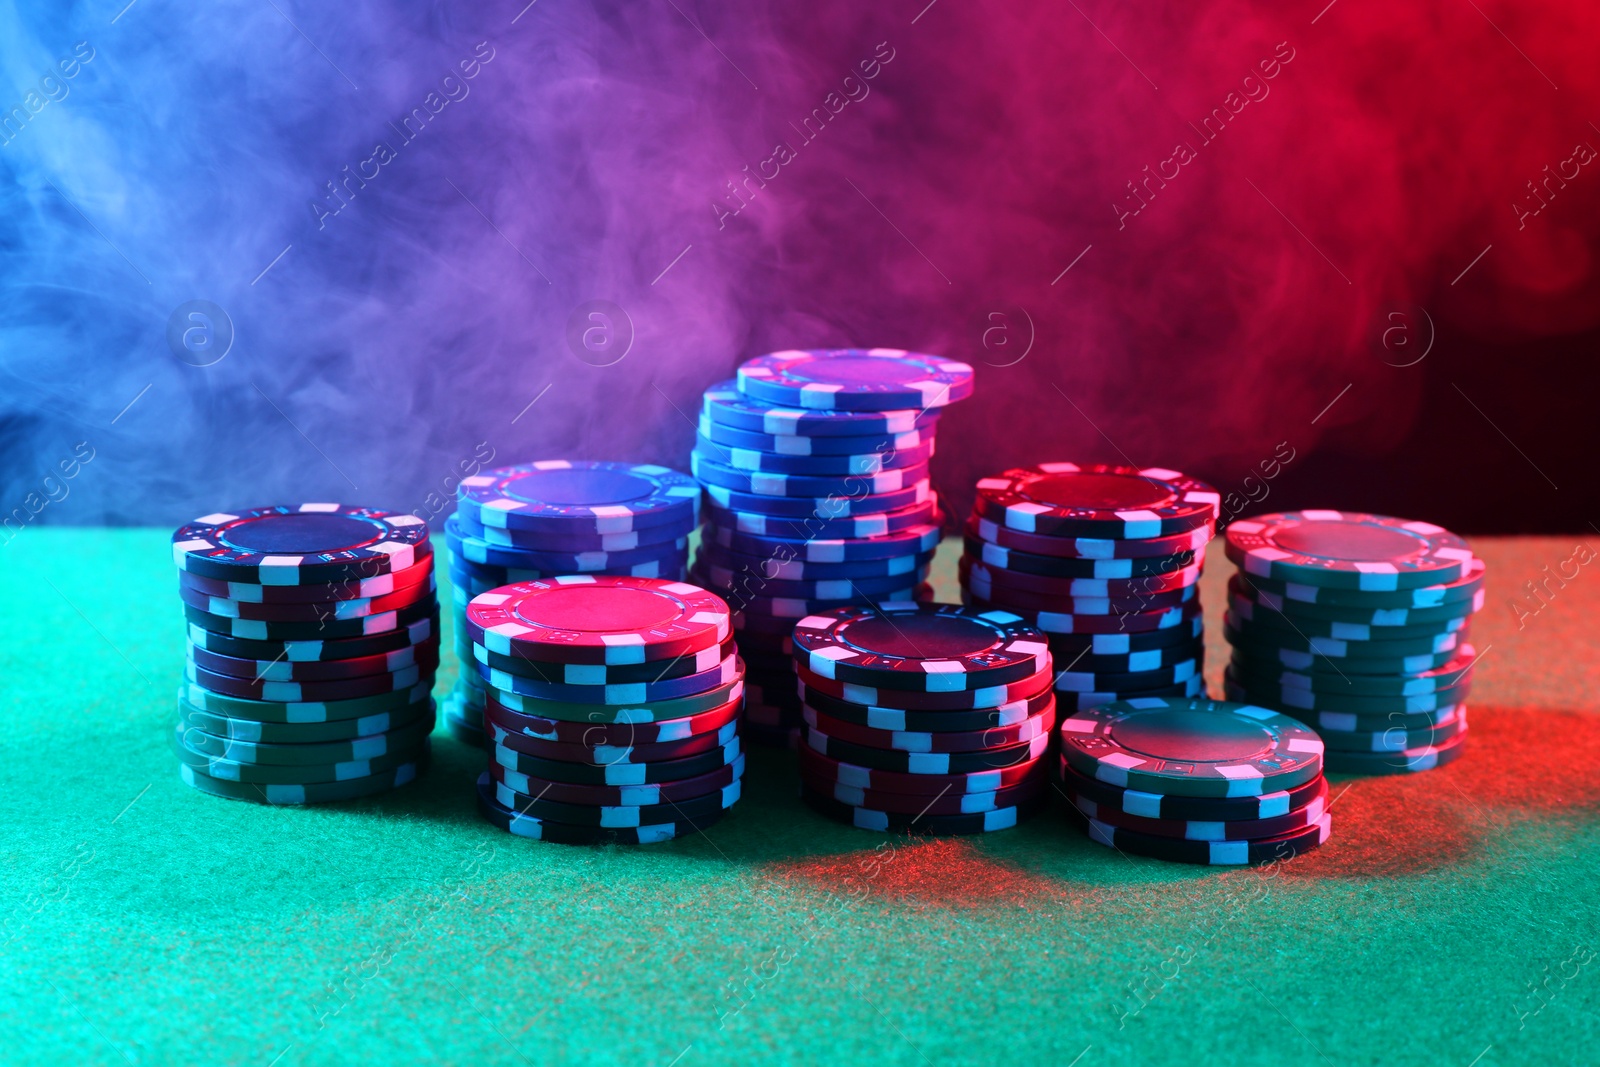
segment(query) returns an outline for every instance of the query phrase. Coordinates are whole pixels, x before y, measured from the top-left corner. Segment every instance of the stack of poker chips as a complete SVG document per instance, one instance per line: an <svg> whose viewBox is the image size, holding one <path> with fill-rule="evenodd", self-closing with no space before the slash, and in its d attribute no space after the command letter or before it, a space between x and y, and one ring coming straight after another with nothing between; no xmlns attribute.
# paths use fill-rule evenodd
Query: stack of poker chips
<svg viewBox="0 0 1600 1067"><path fill-rule="evenodd" d="M1154 696L1112 703L1067 716L1060 725L1059 785L1076 819L1094 841L1126 854L1199 864L1232 865L1283 860L1322 844L1331 833L1323 744L1314 732L1292 718L1255 705Z"/></svg>
<svg viewBox="0 0 1600 1067"><path fill-rule="evenodd" d="M864 829L944 835L978 833L1009 828L1047 802L1049 783L1048 751L1057 713L1051 688L1050 653L1044 635L1013 614L998 611L980 613L956 606L885 603L875 607L845 607L799 619L793 631L794 662L803 698L802 740L798 747L803 800L815 809L838 820Z"/></svg>
<svg viewBox="0 0 1600 1067"><path fill-rule="evenodd" d="M744 673L734 648L728 607L717 595L687 583L644 578L575 575L513 584L478 595L467 605L466 626L474 668L487 690L485 724L490 736L488 770L478 779L478 807L489 821L519 836L568 843L649 843L694 833L717 821L739 798L744 762L739 738Z"/></svg>
<svg viewBox="0 0 1600 1067"><path fill-rule="evenodd" d="M175 531L172 543L188 625L188 658L173 741L185 782L206 793L273 804L299 804L338 801L379 793L412 781L428 764L435 709L430 697L439 655L439 619L430 542L425 521L415 516L334 504L300 504L203 516Z"/></svg>
<svg viewBox="0 0 1600 1067"><path fill-rule="evenodd" d="M772 744L793 744L802 718L787 643L794 621L814 611L886 600L932 599L925 579L940 537L941 516L928 477L939 411L973 392L973 372L968 364L896 349L782 351L746 361L735 380L714 386L705 393L691 468L709 497L693 578L723 594L733 608L739 644L751 674L747 721L751 736Z"/></svg>
<svg viewBox="0 0 1600 1067"><path fill-rule="evenodd" d="M1198 589L1206 545L1215 531L1220 499L1213 488L1173 470L1048 462L979 481L973 516L967 521L959 574L966 603L1017 612L1048 634L1056 670L1055 689L1063 714L1131 697L1191 697L1203 694L1203 627Z"/></svg>
<svg viewBox="0 0 1600 1067"><path fill-rule="evenodd" d="M446 724L457 738L480 747L485 743L483 719L487 688L470 668L473 653L463 627L465 606L473 596L508 584L567 574L624 575L682 581L685 575L688 539L694 528L700 488L691 477L661 466L591 461L546 461L488 470L463 480L459 488L457 510L445 525L450 554L449 577L454 591L455 647L462 669L453 693L444 699Z"/></svg>
<svg viewBox="0 0 1600 1067"><path fill-rule="evenodd" d="M1484 565L1461 538L1431 524L1367 514L1319 510L1271 514L1234 522L1226 531L1226 553L1241 569L1229 582L1225 634L1234 651L1225 678L1227 695L1280 710L1316 728L1326 745L1328 770L1357 773L1403 773L1427 770L1460 757L1467 735L1466 701L1477 653L1468 639L1470 618L1483 604Z"/></svg>

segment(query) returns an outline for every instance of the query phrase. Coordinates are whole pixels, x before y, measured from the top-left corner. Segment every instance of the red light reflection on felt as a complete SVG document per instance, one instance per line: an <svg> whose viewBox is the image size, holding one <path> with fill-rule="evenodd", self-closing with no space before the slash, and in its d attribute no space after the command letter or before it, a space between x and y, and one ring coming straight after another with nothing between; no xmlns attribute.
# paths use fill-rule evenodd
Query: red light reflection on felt
<svg viewBox="0 0 1600 1067"><path fill-rule="evenodd" d="M981 842L959 838L907 838L889 838L889 847L812 858L773 865L772 872L779 877L792 876L843 893L857 886L870 897L882 900L897 900L951 908L981 908L1009 905L1036 905L1042 899L1061 896L1069 887L1057 879L1030 873L1008 862L985 856Z"/></svg>

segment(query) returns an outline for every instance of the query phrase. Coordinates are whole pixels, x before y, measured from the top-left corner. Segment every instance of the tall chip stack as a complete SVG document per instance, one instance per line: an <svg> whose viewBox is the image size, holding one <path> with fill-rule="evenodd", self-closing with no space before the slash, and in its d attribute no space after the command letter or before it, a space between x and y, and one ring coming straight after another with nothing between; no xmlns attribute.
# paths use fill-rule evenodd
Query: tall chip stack
<svg viewBox="0 0 1600 1067"><path fill-rule="evenodd" d="M714 594L687 583L644 578L575 575L506 585L473 598L466 610L466 634L479 675L487 688L485 724L490 734L488 768L478 781L478 807L487 820L518 836L565 843L652 843L696 832L717 821L739 799L744 762L739 739L744 671L734 647L727 604Z"/></svg>
<svg viewBox="0 0 1600 1067"><path fill-rule="evenodd" d="M483 715L488 690L472 667L474 655L463 624L466 603L476 595L511 583L576 573L684 580L688 539L694 528L700 492L697 483L687 475L661 466L609 462L556 460L496 468L463 480L458 491L458 507L444 525L450 553L449 576L454 591L455 647L462 668L453 692L444 699L446 724L457 738L480 747L484 746Z"/></svg>
<svg viewBox="0 0 1600 1067"><path fill-rule="evenodd" d="M973 515L967 521L959 573L965 601L978 608L1014 611L1047 633L1056 668L1055 690L1063 715L1129 697L1191 697L1203 694L1203 638L1198 583L1219 513L1219 495L1208 485L1170 469L1061 463L1012 470L978 482Z"/></svg>
<svg viewBox="0 0 1600 1067"><path fill-rule="evenodd" d="M435 709L430 696L439 659L439 619L432 554L426 521L411 515L336 504L308 503L206 515L178 529L171 540L188 627L188 653L173 744L184 781L204 793L271 804L304 804L347 800L383 792L414 780L428 765Z"/></svg>
<svg viewBox="0 0 1600 1067"><path fill-rule="evenodd" d="M874 607L842 607L801 618L793 629L794 660L803 698L802 740L798 746L802 798L809 806L837 820L864 829L937 835L975 834L1010 828L1048 802L1050 771L1047 755L1056 718L1049 650L1044 635L1013 614L997 611L980 614L957 606L886 602Z"/></svg>
<svg viewBox="0 0 1600 1067"><path fill-rule="evenodd" d="M1468 641L1471 616L1483 606L1485 569L1462 538L1432 524L1363 513L1310 510L1264 515L1232 523L1226 530L1226 552L1240 570L1229 582L1225 634L1233 649L1225 680L1228 696L1281 710L1316 728L1326 745L1328 770L1355 773L1398 774L1423 771L1452 762L1464 752L1467 730L1466 702L1477 652Z"/></svg>
<svg viewBox="0 0 1600 1067"><path fill-rule="evenodd" d="M1314 732L1290 717L1253 705L1176 697L1145 697L1110 703L1063 718L1060 726L1059 785L1072 815L1094 841L1124 854L1206 865L1243 865L1282 861L1325 843L1331 833L1323 744Z"/></svg>
<svg viewBox="0 0 1600 1067"><path fill-rule="evenodd" d="M750 673L746 723L751 739L792 746L803 719L790 658L789 634L798 619L815 611L887 600L932 599L925 583L943 520L928 475L941 408L972 394L974 373L968 364L893 348L780 351L750 360L738 369L736 381L717 384L705 392L691 467L709 497L692 578L723 594L733 609L738 642Z"/></svg>

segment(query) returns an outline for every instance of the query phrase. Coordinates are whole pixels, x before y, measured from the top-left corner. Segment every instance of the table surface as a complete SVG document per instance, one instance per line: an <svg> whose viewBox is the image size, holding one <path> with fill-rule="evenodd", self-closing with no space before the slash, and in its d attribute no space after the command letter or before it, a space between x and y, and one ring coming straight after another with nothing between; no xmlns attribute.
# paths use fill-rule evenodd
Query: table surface
<svg viewBox="0 0 1600 1067"><path fill-rule="evenodd" d="M1477 539L1488 566L1488 602L1473 629L1483 659L1474 684L1470 751L1457 765L1407 778L1334 779L1332 840L1319 851L1267 869L1211 869L1129 858L1091 843L1057 811L990 837L916 841L838 826L800 805L791 753L754 751L741 804L708 834L652 847L576 848L515 839L479 819L471 793L483 756L438 731L431 774L386 797L328 808L276 809L210 798L181 784L168 742L184 639L165 530L30 529L0 550L0 826L0 1061L29 1064L631 1063L1113 1064L1454 1063L1590 1062L1600 1034L1600 834L1600 654L1600 568L1593 564L1519 613L1514 594L1572 556L1575 539ZM1205 579L1211 691L1220 689L1222 584L1233 569L1218 552ZM944 544L937 569L941 599L954 600L957 542Z"/></svg>

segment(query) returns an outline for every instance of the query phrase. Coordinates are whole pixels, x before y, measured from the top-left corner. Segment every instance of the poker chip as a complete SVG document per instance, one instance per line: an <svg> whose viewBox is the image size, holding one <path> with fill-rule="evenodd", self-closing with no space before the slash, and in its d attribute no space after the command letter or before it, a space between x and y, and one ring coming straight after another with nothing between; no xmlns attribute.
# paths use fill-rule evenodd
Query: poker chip
<svg viewBox="0 0 1600 1067"><path fill-rule="evenodd" d="M709 427L703 423L692 454L723 467L755 474L788 477L868 477L891 471L921 468L925 470L934 452L933 438L911 447L896 447L886 442L880 442L857 453L838 453L807 455L731 446L707 437L703 431Z"/></svg>
<svg viewBox="0 0 1600 1067"><path fill-rule="evenodd" d="M731 632L728 608L720 597L698 586L661 580L600 576L567 576L550 580L515 584L476 598L466 607L466 631L474 642L496 653L567 663L624 664L679 657L724 644Z"/></svg>
<svg viewBox="0 0 1600 1067"><path fill-rule="evenodd" d="M1432 693L1451 688L1470 678L1477 656L1475 646L1464 643L1456 648L1449 662L1426 671L1402 675L1345 673L1341 674L1297 672L1286 669L1263 668L1255 662L1237 656L1233 662L1234 671L1247 685L1258 680L1272 686L1343 695L1383 695L1406 696Z"/></svg>
<svg viewBox="0 0 1600 1067"><path fill-rule="evenodd" d="M866 811L891 816L949 816L979 814L1038 803L1048 790L1047 780L1038 775L1019 785L988 792L972 793L953 793L942 796L934 796L865 790L825 780L813 780L802 774L802 786L809 794L851 807L858 812Z"/></svg>
<svg viewBox="0 0 1600 1067"><path fill-rule="evenodd" d="M863 349L795 350L778 351L745 362L737 369L737 390L750 399L807 410L869 411L940 408L971 395L975 376L970 365L936 356L886 348Z"/></svg>
<svg viewBox="0 0 1600 1067"><path fill-rule="evenodd" d="M1144 589L1132 586L1114 591L1095 592L1104 587L1102 583L1082 587L1083 591L1077 594L1066 592L1064 586L1047 586L1031 580L1031 576L1023 576L1001 572L963 556L958 565L958 577L974 597L1006 604L1017 610L1050 611L1082 615L1134 614L1160 610L1189 603L1197 596L1197 571L1184 575L1180 584L1171 589Z"/></svg>
<svg viewBox="0 0 1600 1067"><path fill-rule="evenodd" d="M672 525L660 527L679 535L672 539L625 550L594 550L570 551L542 547L544 539L539 531L476 526L459 511L446 520L445 527L451 549L460 565L477 565L461 569L469 576L498 577L496 569L536 572L536 576L576 573L615 573L634 570L642 566L666 567L685 553L688 541L680 526Z"/></svg>
<svg viewBox="0 0 1600 1067"><path fill-rule="evenodd" d="M1014 827L1018 822L1042 808L1047 799L1041 792L1025 803L966 815L941 815L887 812L845 804L803 786L800 793L805 803L824 815L857 828L883 832L896 831L930 835L949 836L993 832Z"/></svg>
<svg viewBox="0 0 1600 1067"><path fill-rule="evenodd" d="M1341 711L1370 715L1427 712L1463 701L1470 692L1470 679L1451 687L1430 692L1405 696L1385 695L1370 696L1320 692L1292 687L1273 686L1254 680L1245 682L1230 670L1224 674L1224 686L1234 695L1229 699L1242 700L1250 693L1275 707L1291 709Z"/></svg>
<svg viewBox="0 0 1600 1067"><path fill-rule="evenodd" d="M801 729L802 743L822 754L838 761L905 774L961 774L1000 769L1033 760L1043 755L1049 747L1050 737L1042 736L1027 742L972 752L939 753L935 752L909 752L857 744L829 736L818 728L807 725Z"/></svg>
<svg viewBox="0 0 1600 1067"><path fill-rule="evenodd" d="M330 618L313 621L271 621L222 616L185 604L184 615L189 623L216 634L257 641L327 641L385 634L411 626L415 622L433 617L438 611L436 599L431 595L406 607L373 615L342 619Z"/></svg>
<svg viewBox="0 0 1600 1067"><path fill-rule="evenodd" d="M917 455L933 442L933 418L926 419L917 428L894 434L840 435L769 434L761 431L732 426L702 414L696 425L696 445L703 443L713 450L744 451L760 454L760 462L772 462L784 459L818 459L835 462L841 455L850 458L908 453L913 457L908 462L923 462ZM743 466L737 462L726 461L730 467ZM760 405L750 405L749 410L760 410ZM847 469L852 474L860 467L852 466Z"/></svg>
<svg viewBox="0 0 1600 1067"><path fill-rule="evenodd" d="M413 761L371 775L321 783L296 784L243 782L214 777L186 763L180 763L179 770L182 781L199 791L222 797L275 805L297 805L346 801L387 792L415 781L429 766L431 749L426 741Z"/></svg>
<svg viewBox="0 0 1600 1067"><path fill-rule="evenodd" d="M1275 818L1306 807L1312 798L1326 789L1326 780L1322 777L1313 778L1291 789L1246 796L1226 797L1197 797L1160 793L1116 786L1078 772L1063 757L1057 756L1055 764L1063 790L1071 796L1092 800L1102 812L1113 810L1149 820L1176 822L1247 822Z"/></svg>
<svg viewBox="0 0 1600 1067"><path fill-rule="evenodd" d="M492 652L480 645L472 644L465 654L477 663L492 669L544 682L571 685L607 686L681 678L714 669L736 651L731 638L722 645L710 647L671 659L654 660L636 664L573 664L534 659L514 654L508 655Z"/></svg>
<svg viewBox="0 0 1600 1067"><path fill-rule="evenodd" d="M1475 558L1464 562L1461 576L1449 583L1386 591L1326 587L1243 574L1237 576L1256 598L1269 606L1289 603L1364 609L1369 611L1404 609L1433 608L1473 601L1480 606L1486 567L1483 561Z"/></svg>
<svg viewBox="0 0 1600 1067"><path fill-rule="evenodd" d="M1040 555L1001 547L972 535L973 521L969 520L963 546L968 556L992 568L1054 579L1087 579L1126 580L1152 575L1170 574L1176 567L1187 567L1204 558L1203 549L1155 557L1094 559Z"/></svg>
<svg viewBox="0 0 1600 1067"><path fill-rule="evenodd" d="M524 737L547 741L595 746L606 745L622 747L676 741L721 730L739 716L740 700L733 700L723 706L679 719L650 722L573 722L513 712L501 706L496 707L490 734L498 744L510 738Z"/></svg>
<svg viewBox="0 0 1600 1067"><path fill-rule="evenodd" d="M968 555L963 557L963 570L974 585L980 584L1078 603L1085 599L1108 599L1123 609L1140 610L1145 602L1152 607L1180 601L1186 597L1170 600L1151 599L1161 594L1173 594L1194 585L1198 580L1202 564L1196 562L1178 569L1126 578L1087 578L1054 577L1005 569L987 564Z"/></svg>
<svg viewBox="0 0 1600 1067"><path fill-rule="evenodd" d="M746 756L740 755L731 762L707 773L662 784L623 785L617 786L575 784L555 781L525 775L517 781L524 788L515 792L541 799L571 805L640 808L678 803L721 791L743 778ZM494 773L489 773L490 781L499 784ZM681 812L673 812L680 818Z"/></svg>
<svg viewBox="0 0 1600 1067"><path fill-rule="evenodd" d="M709 670L679 678L666 678L653 681L596 685L577 685L547 682L499 671L474 661L473 667L488 687L503 693L582 704L613 705L632 703L646 704L692 696L732 683L743 677L743 667L735 655L731 655Z"/></svg>
<svg viewBox="0 0 1600 1067"><path fill-rule="evenodd" d="M1314 637L1361 642L1423 639L1463 629L1470 622L1470 612L1432 623L1419 623L1411 625L1375 626L1368 624L1303 618L1267 608L1260 608L1252 601L1230 595L1228 613L1241 624L1250 624L1266 634L1276 631L1303 637Z"/></svg>
<svg viewBox="0 0 1600 1067"><path fill-rule="evenodd" d="M852 586L853 595L820 599L778 596L764 596L756 589L731 589L727 591L729 601L743 616L744 627L735 621L734 630L752 628L787 633L795 621L808 615L867 600L883 602L912 602L926 597L928 588L925 584L885 589L880 592L864 593L859 586ZM764 624L753 621L762 616L775 621ZM710 575L700 575L701 581L711 582Z"/></svg>
<svg viewBox="0 0 1600 1067"><path fill-rule="evenodd" d="M1050 686L1052 677L1048 663L1034 675L1011 682L960 690L914 690L863 685L819 675L810 670L806 662L797 657L795 668L797 678L805 685L833 697L863 705L880 706L920 711L975 710L994 708L1015 700L1027 698Z"/></svg>
<svg viewBox="0 0 1600 1067"><path fill-rule="evenodd" d="M434 574L434 559L430 553L410 567L360 579L299 585L275 585L217 579L183 570L179 572L180 589L192 591L206 597L216 597L242 603L328 603L337 601L370 599L417 587L428 581Z"/></svg>
<svg viewBox="0 0 1600 1067"><path fill-rule="evenodd" d="M438 642L434 640L425 644L404 647L393 652L333 661L304 661L247 659L221 655L202 648L189 648L189 658L196 666L217 674L250 679L273 681L321 681L345 679L391 672L411 667L420 667L432 670L438 667Z"/></svg>
<svg viewBox="0 0 1600 1067"><path fill-rule="evenodd" d="M964 711L954 710L920 711L861 704L832 696L802 685L795 700L797 707L809 706L835 720L873 728L880 731L979 731L1015 725L1040 714L1046 707L1055 704L1052 692L1047 688L1031 696L1007 702L996 707Z"/></svg>
<svg viewBox="0 0 1600 1067"><path fill-rule="evenodd" d="M1092 645L1081 644L1075 647L1056 640L1049 640L1054 664L1058 672L1094 675L1138 674L1163 668L1172 668L1186 662L1198 665L1192 645L1186 642L1114 653L1095 653Z"/></svg>
<svg viewBox="0 0 1600 1067"><path fill-rule="evenodd" d="M1249 704L1175 698L1134 698L1079 712L1062 720L1058 730L1063 758L1082 774L1120 787L1198 797L1248 796L1293 788L1321 774L1324 744L1314 732L1288 716Z"/></svg>
<svg viewBox="0 0 1600 1067"><path fill-rule="evenodd" d="M1195 598L1178 605L1147 610L1076 614L1071 611L1043 610L1032 608L1014 608L974 594L970 587L963 591L963 602L979 610L1011 610L1054 638L1058 635L1101 635L1129 637L1182 627L1186 633L1200 616L1200 604Z"/></svg>
<svg viewBox="0 0 1600 1067"><path fill-rule="evenodd" d="M719 821L727 811L723 809L693 819L683 818L641 826L613 827L566 823L540 818L500 803L495 785L486 772L478 778L477 793L479 810L486 820L513 835L530 839L571 845L617 844L653 844L700 832Z"/></svg>
<svg viewBox="0 0 1600 1067"><path fill-rule="evenodd" d="M818 581L867 578L903 577L910 574L924 573L935 555L932 549L911 554L872 559L841 561L804 561L783 552L766 555L753 555L731 551L718 546L713 536L710 544L702 541L701 556L709 565L719 567L743 579L791 581Z"/></svg>
<svg viewBox="0 0 1600 1067"><path fill-rule="evenodd" d="M701 544L708 549L722 550L738 558L754 558L774 567L789 564L839 564L913 558L932 554L937 548L942 535L938 522L918 524L899 531L866 537L828 538L806 536L790 537L749 533L709 520L701 529Z"/></svg>
<svg viewBox="0 0 1600 1067"><path fill-rule="evenodd" d="M515 693L498 690L486 691L484 707L499 707L522 714L573 722L602 723L651 722L683 718L705 713L740 698L746 683L741 679L704 692L676 699L629 703L598 703L523 696Z"/></svg>
<svg viewBox="0 0 1600 1067"><path fill-rule="evenodd" d="M1166 657L1192 658L1193 640L1203 633L1203 619L1196 604L1180 617L1181 621L1178 625L1158 629L1135 632L1083 633L1055 631L1040 623L1041 618L1047 622L1058 617L1053 613L1022 613L1035 625L1045 632L1054 657L1065 670L1082 655L1097 656L1125 656L1154 651Z"/></svg>
<svg viewBox="0 0 1600 1067"><path fill-rule="evenodd" d="M570 825L618 828L632 828L674 820L691 821L718 814L737 803L742 791L742 781L738 779L711 793L649 806L604 805L562 802L536 796L516 788L519 784L532 787L530 781L515 772L500 770L491 765L488 772L496 801L501 807L527 816Z"/></svg>
<svg viewBox="0 0 1600 1067"><path fill-rule="evenodd" d="M804 600L816 603L831 601L849 602L866 598L876 599L891 593L904 591L923 582L928 575L928 565L924 563L909 573L899 573L875 577L818 578L814 579L780 579L746 571L735 571L712 562L708 554L703 553L696 565L696 573L711 587L758 594L765 599Z"/></svg>
<svg viewBox="0 0 1600 1067"><path fill-rule="evenodd" d="M1380 733L1390 729L1410 731L1428 729L1445 724L1455 719L1463 709L1456 705L1445 705L1430 711L1406 713L1400 712L1387 712L1380 715L1366 715L1348 712L1314 711L1298 710L1295 717L1320 732L1325 730L1349 733Z"/></svg>
<svg viewBox="0 0 1600 1067"><path fill-rule="evenodd" d="M1170 666L1135 672L1121 673L1100 673L1065 670L1055 672L1054 687L1058 692L1135 692L1144 690L1164 688L1187 682L1199 674L1199 660L1189 659Z"/></svg>
<svg viewBox="0 0 1600 1067"><path fill-rule="evenodd" d="M813 514L802 517L775 516L719 507L714 499L707 502L705 516L713 526L742 533L787 539L853 541L891 536L939 522L937 500L930 494L928 498L891 511L856 515Z"/></svg>
<svg viewBox="0 0 1600 1067"><path fill-rule="evenodd" d="M1089 797L1074 793L1070 787L1063 787L1068 800L1078 812L1089 819L1114 827L1156 837L1189 841L1247 841L1268 838L1305 829L1318 823L1325 813L1328 796L1326 778L1309 783L1315 787L1305 804L1282 814L1255 819L1211 820L1190 820L1153 818L1132 814L1113 804L1102 804Z"/></svg>
<svg viewBox="0 0 1600 1067"><path fill-rule="evenodd" d="M1100 561L1173 557L1202 550L1214 536L1214 525L1209 523L1184 532L1160 537L1075 537L1035 533L1013 528L975 513L965 527L967 535L1000 548L1051 558Z"/></svg>
<svg viewBox="0 0 1600 1067"><path fill-rule="evenodd" d="M819 497L776 495L734 489L714 483L702 483L707 497L722 509L801 521L812 517L831 519L888 513L932 500L932 492L929 481L923 480L899 488L878 493L844 491L838 494Z"/></svg>
<svg viewBox="0 0 1600 1067"><path fill-rule="evenodd" d="M577 532L597 534L620 533L665 525L690 525L700 495L691 479L668 468L651 465L588 461L551 460L493 469L462 479L458 491L458 507L471 510L482 525L520 528L562 534Z"/></svg>
<svg viewBox="0 0 1600 1067"><path fill-rule="evenodd" d="M691 454L691 471L704 485L724 487L744 493L785 497L876 496L903 490L926 480L929 473L927 462L902 468L881 469L874 473L827 475L788 473L746 469L725 465L715 456L696 451Z"/></svg>
<svg viewBox="0 0 1600 1067"><path fill-rule="evenodd" d="M331 503L312 503L257 508L203 516L177 529L172 538L173 558L179 570L222 581L284 586L355 581L410 568L430 554L426 521L413 515Z"/></svg>
<svg viewBox="0 0 1600 1067"><path fill-rule="evenodd" d="M1109 465L1081 465L1070 463L1046 463L979 480L974 514L1020 532L1060 536L1123 539L1165 537L1188 532L1216 522L1221 496L1207 484L1172 470Z"/></svg>
<svg viewBox="0 0 1600 1067"><path fill-rule="evenodd" d="M891 689L924 692L960 692L1031 679L1049 664L1049 650L1043 634L1027 625L1020 617L1004 612L976 613L955 606L885 603L880 605L843 608L802 618L793 629L795 658L820 678Z"/></svg>
<svg viewBox="0 0 1600 1067"><path fill-rule="evenodd" d="M1299 624L1303 621L1365 625L1375 629L1402 628L1452 622L1469 617L1483 608L1484 591L1480 583L1470 598L1452 601L1431 607L1367 607L1311 602L1284 597L1262 590L1259 582L1236 574L1228 582L1229 604L1235 613L1248 618L1259 612L1274 612ZM1474 560L1474 574L1481 574L1482 562ZM1250 604L1249 613L1238 610L1241 604Z"/></svg>
<svg viewBox="0 0 1600 1067"><path fill-rule="evenodd" d="M428 742L425 735L405 751L386 753L368 758L326 763L250 763L208 755L198 751L186 740L190 730L180 723L174 727L172 746L181 764L213 779L242 783L269 785L309 785L335 783L351 779L368 779L412 763Z"/></svg>
<svg viewBox="0 0 1600 1067"><path fill-rule="evenodd" d="M1334 773L1367 774L1399 774L1418 773L1447 765L1464 755L1467 730L1463 727L1453 738L1439 745L1427 745L1398 752L1364 752L1328 750L1327 770Z"/></svg>
<svg viewBox="0 0 1600 1067"><path fill-rule="evenodd" d="M800 772L806 780L824 785L830 793L835 785L868 792L881 792L930 798L957 795L980 795L1016 787L1048 773L1044 755L1000 768L953 774L895 772L849 763L828 756L803 743L797 749Z"/></svg>
<svg viewBox="0 0 1600 1067"><path fill-rule="evenodd" d="M1348 640L1299 635L1280 631L1265 631L1225 611L1224 616L1224 633L1232 643L1243 648L1270 653L1279 650L1306 653L1326 659L1352 660L1367 659L1402 659L1409 656L1428 656L1452 651L1458 647L1466 633L1465 629L1404 640Z"/></svg>
<svg viewBox="0 0 1600 1067"><path fill-rule="evenodd" d="M1133 691L1075 691L1057 690L1055 694L1058 710L1062 714L1099 707L1125 699L1144 698L1192 698L1205 696L1205 687L1203 678L1196 676L1182 682L1156 688Z"/></svg>
<svg viewBox="0 0 1600 1067"><path fill-rule="evenodd" d="M1001 726L993 725L970 731L947 729L932 731L890 731L837 719L807 705L802 708L802 719L808 726L840 740L871 747L910 752L971 752L1031 742L1042 735L1047 738L1056 721L1055 707L1051 701L1036 715L1019 723Z"/></svg>
<svg viewBox="0 0 1600 1067"><path fill-rule="evenodd" d="M1465 705L1453 705L1455 713L1443 723L1427 729L1409 730L1394 726L1374 731L1341 731L1325 729L1318 730L1327 746L1327 752L1384 753L1409 752L1428 747L1441 747L1467 730L1467 716Z"/></svg>
<svg viewBox="0 0 1600 1067"><path fill-rule="evenodd" d="M736 738L725 745L683 757L642 763L631 762L591 763L539 757L490 745L491 763L503 767L506 761L515 762L519 774L565 783L616 786L666 783L709 773L738 759L742 752L740 739Z"/></svg>
<svg viewBox="0 0 1600 1067"><path fill-rule="evenodd" d="M522 770L521 761L528 757L602 766L627 763L646 763L685 758L725 746L737 737L739 724L732 718L720 728L676 740L651 743L612 744L606 743L580 743L541 739L497 729L502 725L493 710L486 710L485 725L495 739L496 765L515 770Z"/></svg>
<svg viewBox="0 0 1600 1067"><path fill-rule="evenodd" d="M388 756L394 751L411 752L431 733L433 723L430 716L406 727L345 740L285 743L249 742L213 734L193 724L179 722L180 743L185 751L236 763L274 765L358 765Z"/></svg>
<svg viewBox="0 0 1600 1067"><path fill-rule="evenodd" d="M1327 510L1305 510L1238 520L1228 526L1225 539L1226 553L1248 575L1328 588L1388 592L1445 584L1457 580L1473 557L1464 540L1433 524L1375 515Z"/></svg>
<svg viewBox="0 0 1600 1067"><path fill-rule="evenodd" d="M438 608L432 555L425 522L411 515L336 504L303 504L214 514L179 528L172 538L189 641L172 742L184 781L202 792L265 803L318 803L372 795L405 783L426 767L435 710L430 695L438 662Z"/></svg>
<svg viewBox="0 0 1600 1067"><path fill-rule="evenodd" d="M359 637L329 640L314 639L296 640L257 640L216 633L193 623L186 628L190 648L236 658L278 662L331 662L385 654L437 640L439 632L439 616L435 613L391 631Z"/></svg>
<svg viewBox="0 0 1600 1067"><path fill-rule="evenodd" d="M435 603L436 588L431 578L425 584L400 590L381 596L357 599L340 599L323 602L269 602L235 601L225 597L211 596L180 586L179 596L185 604L217 617L274 622L320 622L328 620L358 619L409 608L419 603Z"/></svg>
<svg viewBox="0 0 1600 1067"><path fill-rule="evenodd" d="M1125 854L1204 865L1245 865L1286 860L1317 847L1326 842L1331 835L1331 815L1325 814L1308 826L1271 837L1254 840L1200 841L1143 833L1115 826L1080 815L1091 840Z"/></svg>
<svg viewBox="0 0 1600 1067"><path fill-rule="evenodd" d="M198 709L180 697L178 706L180 723L227 741L281 745L314 744L351 740L425 724L424 732L431 732L436 710L434 703L427 699L389 712L379 712L355 718L317 722L265 722L231 717Z"/></svg>

